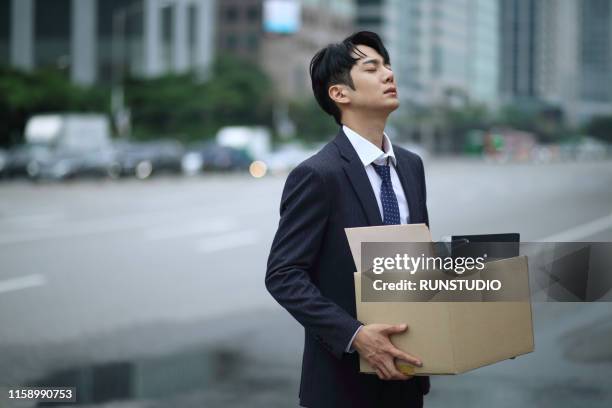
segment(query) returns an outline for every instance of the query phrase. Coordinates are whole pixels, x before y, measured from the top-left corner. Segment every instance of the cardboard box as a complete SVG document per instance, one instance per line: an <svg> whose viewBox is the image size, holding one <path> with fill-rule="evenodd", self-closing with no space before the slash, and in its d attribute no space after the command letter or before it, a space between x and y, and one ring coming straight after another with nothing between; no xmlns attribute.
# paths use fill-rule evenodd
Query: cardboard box
<svg viewBox="0 0 612 408"><path fill-rule="evenodd" d="M427 302L402 301L398 302L361 302L361 243L366 242L431 242L431 236L425 224L410 224L389 226L345 229L356 265L360 270L355 275L355 286L357 317L363 324L376 323L398 324L405 323L410 327L408 331L390 338L398 348L421 359L424 367L416 367L398 362L398 367L407 374L418 375L457 374L531 352L534 348L531 304L529 294L529 282L527 260L524 256L489 262L484 270L480 272L483 276L512 276L511 282L515 290L524 294L523 301L507 301L503 298L495 299L496 294L490 292L477 294L477 301L447 302L443 292ZM361 372L373 373L373 369L361 358L360 365Z"/></svg>

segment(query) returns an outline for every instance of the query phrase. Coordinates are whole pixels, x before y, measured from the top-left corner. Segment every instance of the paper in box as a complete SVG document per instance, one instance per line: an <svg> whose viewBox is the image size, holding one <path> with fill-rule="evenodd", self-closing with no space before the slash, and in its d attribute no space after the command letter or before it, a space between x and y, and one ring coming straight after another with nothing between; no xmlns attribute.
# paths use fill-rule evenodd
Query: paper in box
<svg viewBox="0 0 612 408"><path fill-rule="evenodd" d="M407 323L409 331L391 337L392 342L400 349L419 358L423 363L423 367L414 367L397 364L403 371L416 375L457 374L531 352L534 346L527 259L523 256L488 262L480 273L484 279L510 277L502 281L511 283L514 293L521 293L521 301L503 299L504 292L476 292L473 301L447 302L443 292L428 301L363 302L361 296L362 275L361 270L361 243L366 242L431 242L431 236L425 224L410 224L375 227L351 228L346 231L355 264L359 270L355 275L355 288L357 317L363 324L378 323L394 324ZM373 373L374 371L365 360L360 359L360 372Z"/></svg>

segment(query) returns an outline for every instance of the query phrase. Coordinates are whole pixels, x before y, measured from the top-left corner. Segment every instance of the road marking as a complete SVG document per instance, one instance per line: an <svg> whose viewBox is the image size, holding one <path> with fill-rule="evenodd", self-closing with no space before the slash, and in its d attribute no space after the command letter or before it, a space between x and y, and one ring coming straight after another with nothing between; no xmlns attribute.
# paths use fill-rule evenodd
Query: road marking
<svg viewBox="0 0 612 408"><path fill-rule="evenodd" d="M220 233L229 231L238 227L237 221L226 218L219 218L221 219L210 220L180 225L175 225L168 227L162 227L146 230L145 235L146 239L151 241L178 238L192 235L216 233Z"/></svg>
<svg viewBox="0 0 612 408"><path fill-rule="evenodd" d="M37 274L34 274L26 276L4 280L0 282L0 293L10 292L39 286L46 284L46 279L43 275Z"/></svg>
<svg viewBox="0 0 612 408"><path fill-rule="evenodd" d="M56 225L49 229L41 230L17 231L0 235L0 245L25 243L57 238L82 236L144 228L149 228L166 223L176 223L186 218L197 219L204 211L212 212L220 210L216 208L208 209L194 206L173 210L165 210L136 214L126 214L104 218L74 221ZM249 206L251 207L232 210L233 216L244 216L264 212L260 207Z"/></svg>
<svg viewBox="0 0 612 408"><path fill-rule="evenodd" d="M566 230L542 239L539 239L538 242L571 242L586 238L608 229L612 228L612 214L611 214L598 219Z"/></svg>
<svg viewBox="0 0 612 408"><path fill-rule="evenodd" d="M254 230L244 230L204 239L199 241L196 248L198 252L210 253L255 244L259 239L259 233Z"/></svg>
<svg viewBox="0 0 612 408"><path fill-rule="evenodd" d="M122 231L137 228L147 227L157 222L169 221L170 217L156 217L149 214L144 214L140 215L135 215L115 217L109 219L78 221L57 226L53 229L38 231L21 231L12 234L0 235L0 245L30 242L65 237L75 237L102 233Z"/></svg>
<svg viewBox="0 0 612 408"><path fill-rule="evenodd" d="M42 214L29 214L15 215L8 217L0 217L0 222L4 223L15 224L23 224L29 226L39 227L41 224L46 226L51 223L65 218L65 213L44 213Z"/></svg>

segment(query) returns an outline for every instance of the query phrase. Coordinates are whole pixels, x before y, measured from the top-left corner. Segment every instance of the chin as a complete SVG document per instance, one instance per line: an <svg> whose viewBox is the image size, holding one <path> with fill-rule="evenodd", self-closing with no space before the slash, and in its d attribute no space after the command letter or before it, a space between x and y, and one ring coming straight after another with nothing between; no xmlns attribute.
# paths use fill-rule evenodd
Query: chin
<svg viewBox="0 0 612 408"><path fill-rule="evenodd" d="M389 109L389 113L390 113L396 110L400 105L399 99L396 98L395 100L391 101L389 101L387 105Z"/></svg>

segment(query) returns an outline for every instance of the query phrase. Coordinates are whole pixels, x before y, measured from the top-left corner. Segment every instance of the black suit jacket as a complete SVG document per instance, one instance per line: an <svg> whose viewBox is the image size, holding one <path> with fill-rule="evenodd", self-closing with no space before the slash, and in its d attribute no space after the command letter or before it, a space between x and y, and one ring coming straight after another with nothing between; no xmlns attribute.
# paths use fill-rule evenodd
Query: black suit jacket
<svg viewBox="0 0 612 408"><path fill-rule="evenodd" d="M267 265L266 286L272 295L305 329L305 338L300 389L300 404L309 407L381 407L383 398L391 398L394 407L417 406L429 389L429 377L416 377L407 381L380 381L376 375L359 373L358 353L344 353L347 345L361 323L356 318L353 274L356 270L345 233L344 228L382 225L382 220L373 190L363 164L341 128L338 135L319 152L296 167L288 176L281 199L279 227L273 241ZM396 168L408 202L410 222L428 224L425 181L422 161L417 155L394 145L397 162Z"/></svg>

